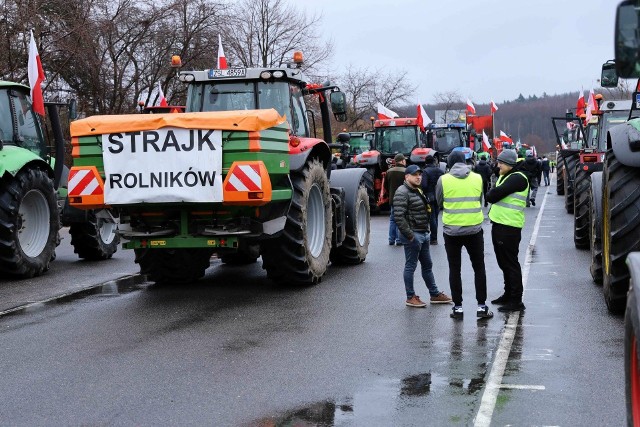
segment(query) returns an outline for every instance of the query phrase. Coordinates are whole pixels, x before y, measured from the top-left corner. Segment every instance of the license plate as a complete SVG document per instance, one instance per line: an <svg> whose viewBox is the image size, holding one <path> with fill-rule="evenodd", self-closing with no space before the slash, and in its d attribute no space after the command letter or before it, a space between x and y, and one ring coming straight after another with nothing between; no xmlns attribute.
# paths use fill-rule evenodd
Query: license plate
<svg viewBox="0 0 640 427"><path fill-rule="evenodd" d="M232 68L228 69L209 69L209 78L220 78L241 77L246 77L246 69L242 68Z"/></svg>

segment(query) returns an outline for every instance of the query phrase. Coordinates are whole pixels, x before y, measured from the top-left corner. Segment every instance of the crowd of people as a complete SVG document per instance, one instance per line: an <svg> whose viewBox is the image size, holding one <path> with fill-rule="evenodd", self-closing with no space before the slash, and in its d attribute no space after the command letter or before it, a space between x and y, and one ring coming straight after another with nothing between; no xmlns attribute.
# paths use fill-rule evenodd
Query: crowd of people
<svg viewBox="0 0 640 427"><path fill-rule="evenodd" d="M538 186L549 186L553 164L547 157L537 158L532 155L520 158L515 150L505 149L493 160L485 153L480 153L474 166L467 164L463 152L455 151L448 155L446 173L431 155L427 156L424 168L407 164L403 154L397 154L394 159L395 165L387 171L385 186L390 198L389 245L404 246L405 263L403 277L408 307L421 308L427 305L415 292L414 275L419 262L422 277L429 291L431 304L454 304L450 317L460 319L464 317L461 276L462 248L466 248L474 273L475 295L477 303L476 318L481 319L493 318L493 313L486 304L487 286L484 251L484 233L482 225L486 215L482 208L491 205L487 213L492 226L491 239L497 262L504 279L504 293L491 301L502 312L522 311L526 309L522 300L523 294L522 271L518 258L521 232L525 222L525 208L535 205ZM438 244L439 214L442 210L442 233L449 270L449 285L451 297L439 289L435 280L429 246Z"/></svg>

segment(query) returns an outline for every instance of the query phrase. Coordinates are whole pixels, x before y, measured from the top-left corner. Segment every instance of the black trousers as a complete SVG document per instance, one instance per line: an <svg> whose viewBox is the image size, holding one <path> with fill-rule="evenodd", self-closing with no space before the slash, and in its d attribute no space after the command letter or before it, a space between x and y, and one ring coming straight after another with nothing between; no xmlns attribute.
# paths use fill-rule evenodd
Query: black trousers
<svg viewBox="0 0 640 427"><path fill-rule="evenodd" d="M484 304L487 297L487 292L486 273L484 261L484 244L483 230L473 235L457 236L451 236L444 233L444 241L449 267L449 280L453 303L458 306L462 304L461 255L462 247L465 247L469 255L474 272L475 292L478 304Z"/></svg>
<svg viewBox="0 0 640 427"><path fill-rule="evenodd" d="M521 239L521 229L516 227L507 226L502 224L493 223L492 230L492 241L498 264L503 273L504 279L504 287L505 295L508 295L511 301L518 302L522 301L523 290L522 275L521 267L518 260L519 246Z"/></svg>

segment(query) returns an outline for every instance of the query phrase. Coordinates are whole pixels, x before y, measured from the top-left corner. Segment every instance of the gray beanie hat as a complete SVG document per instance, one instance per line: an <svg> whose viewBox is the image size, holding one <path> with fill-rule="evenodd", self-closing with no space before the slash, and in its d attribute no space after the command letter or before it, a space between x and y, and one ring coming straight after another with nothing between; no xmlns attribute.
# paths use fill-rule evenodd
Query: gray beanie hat
<svg viewBox="0 0 640 427"><path fill-rule="evenodd" d="M515 166L517 162L517 155L515 151L516 150L509 149L505 149L498 155L497 160L497 161L505 164L511 166Z"/></svg>

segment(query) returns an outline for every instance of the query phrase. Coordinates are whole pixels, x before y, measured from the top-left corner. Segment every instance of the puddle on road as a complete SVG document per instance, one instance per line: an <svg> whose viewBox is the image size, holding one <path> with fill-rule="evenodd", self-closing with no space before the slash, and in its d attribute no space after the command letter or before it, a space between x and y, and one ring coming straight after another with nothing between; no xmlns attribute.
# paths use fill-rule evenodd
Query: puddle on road
<svg viewBox="0 0 640 427"><path fill-rule="evenodd" d="M347 398L340 401L330 400L315 403L272 416L261 418L242 425L246 427L283 427L287 426L306 427L330 427L342 425L346 422L350 424L365 425L366 421L377 415L388 415L397 410L399 405L415 405L416 400L431 394L452 395L466 394L473 395L480 392L484 386L484 378L486 371L478 372L478 378L448 378L432 372L413 375L400 380L394 379L380 379L375 381L366 388L355 393L353 397Z"/></svg>
<svg viewBox="0 0 640 427"><path fill-rule="evenodd" d="M133 275L110 281L88 288L62 295L43 301L29 303L10 309L0 312L0 319L10 316L32 313L40 311L44 309L69 303L92 296L116 296L126 294L143 289L151 285L151 283L147 282L145 276L137 275Z"/></svg>

